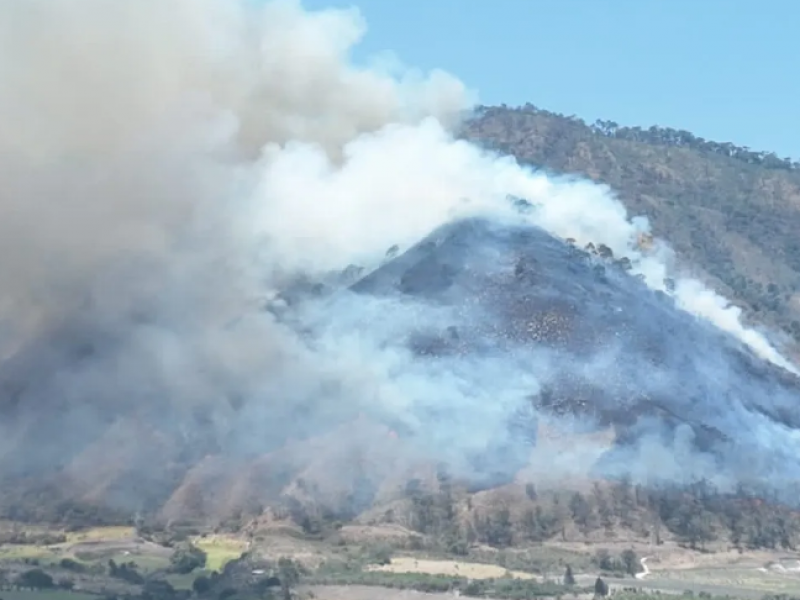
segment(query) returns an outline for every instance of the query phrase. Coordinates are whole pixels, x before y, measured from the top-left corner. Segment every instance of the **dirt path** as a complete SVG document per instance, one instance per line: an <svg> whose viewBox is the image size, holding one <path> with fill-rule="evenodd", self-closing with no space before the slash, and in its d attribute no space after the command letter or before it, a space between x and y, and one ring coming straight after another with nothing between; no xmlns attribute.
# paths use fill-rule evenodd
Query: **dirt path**
<svg viewBox="0 0 800 600"><path fill-rule="evenodd" d="M640 563L642 567L643 571L639 573L635 574L635 578L639 580L643 580L646 576L650 574L650 571L646 563L649 557L644 557L640 559Z"/></svg>

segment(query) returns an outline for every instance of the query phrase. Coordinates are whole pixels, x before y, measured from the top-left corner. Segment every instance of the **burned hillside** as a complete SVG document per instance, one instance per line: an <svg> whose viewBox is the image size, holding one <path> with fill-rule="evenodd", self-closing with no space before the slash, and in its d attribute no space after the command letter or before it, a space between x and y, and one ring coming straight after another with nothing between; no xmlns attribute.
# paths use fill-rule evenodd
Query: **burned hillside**
<svg viewBox="0 0 800 600"><path fill-rule="evenodd" d="M622 462L603 460L604 469L621 472L632 462L643 439L651 437L668 446L687 434L694 450L707 455L732 477L770 476L794 471L789 447L763 437L765 429L783 433L787 444L800 423L795 410L800 384L796 376L755 356L744 344L700 318L677 308L670 294L652 290L630 272L627 257L616 257L607 249L580 249L530 225L506 225L479 218L446 225L352 287L359 294L380 295L447 307L452 320L442 323L437 331L414 331L408 339L416 354L445 361L453 357L502 356L519 364L529 360L527 371L541 384L530 396L536 410L548 415L576 416L580 426L616 426L619 443L630 451L619 453Z"/></svg>

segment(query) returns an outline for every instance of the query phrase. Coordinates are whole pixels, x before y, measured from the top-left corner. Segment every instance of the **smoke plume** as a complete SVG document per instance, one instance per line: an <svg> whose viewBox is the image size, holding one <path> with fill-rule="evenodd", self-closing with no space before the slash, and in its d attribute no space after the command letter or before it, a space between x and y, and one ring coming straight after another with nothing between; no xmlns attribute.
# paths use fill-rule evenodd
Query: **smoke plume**
<svg viewBox="0 0 800 600"><path fill-rule="evenodd" d="M257 455L347 422L360 413L377 414L428 432L413 456L448 461L469 477L464 457L502 434L502 426L526 396L538 392L552 356L537 355L534 366L499 354L426 362L391 340L405 340L410 328L435 327L448 307L346 294L279 318L263 308L297 282L322 280L355 264L369 272L381 265L392 245L403 252L439 226L465 217L486 217L502 223L523 220L566 240L606 245L618 256L627 256L652 289L663 289L673 260L664 242L644 252L636 242L650 228L644 218L631 219L607 187L536 172L456 138L454 131L472 106L473 94L457 79L443 72L388 71L354 66L347 54L367 30L357 10L309 12L294 0L138 0L129 3L104 0L0 0L0 245L0 350L5 361L3 406L10 416L0 426L0 470L18 468L20 443L33 436L23 469L69 469L94 481L88 450L96 435L129 414L153 421L197 454ZM763 335L742 326L737 310L696 281L680 280L674 293L679 306L739 338L764 359L793 369ZM59 417L51 424L25 425L41 406ZM535 209L521 217L507 198L524 198ZM470 414L453 419L449 415L458 406ZM641 452L659 462L659 449Z"/></svg>

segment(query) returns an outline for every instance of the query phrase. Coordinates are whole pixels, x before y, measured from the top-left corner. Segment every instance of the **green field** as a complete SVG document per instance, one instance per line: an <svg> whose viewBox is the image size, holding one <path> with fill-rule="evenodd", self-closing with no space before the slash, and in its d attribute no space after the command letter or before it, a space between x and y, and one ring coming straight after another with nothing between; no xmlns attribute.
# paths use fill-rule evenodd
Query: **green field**
<svg viewBox="0 0 800 600"><path fill-rule="evenodd" d="M17 560L30 559L51 560L61 556L58 551L46 546L28 545L7 545L5 546L0 546L0 561L7 560Z"/></svg>
<svg viewBox="0 0 800 600"><path fill-rule="evenodd" d="M112 541L130 539L134 538L136 534L135 528L128 526L106 526L104 527L98 527L72 532L66 534L68 543L76 543L94 541Z"/></svg>
<svg viewBox="0 0 800 600"><path fill-rule="evenodd" d="M241 540L233 537L218 535L198 537L192 539L192 543L206 553L207 557L206 568L211 571L221 571L227 563L240 557L247 550L247 544Z"/></svg>

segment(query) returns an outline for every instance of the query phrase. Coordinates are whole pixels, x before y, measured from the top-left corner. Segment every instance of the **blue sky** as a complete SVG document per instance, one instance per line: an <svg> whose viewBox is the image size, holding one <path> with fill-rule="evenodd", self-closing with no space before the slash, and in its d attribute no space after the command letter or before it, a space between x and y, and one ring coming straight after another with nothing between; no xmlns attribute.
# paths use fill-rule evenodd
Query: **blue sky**
<svg viewBox="0 0 800 600"><path fill-rule="evenodd" d="M661 125L685 129L707 138L776 152L781 156L800 157L800 0L303 0L307 8L358 6L370 28L355 54L356 60L391 49L404 63L425 69L439 67L451 72L478 91L483 104L531 104L592 121L597 118L610 119L626 125Z"/></svg>

